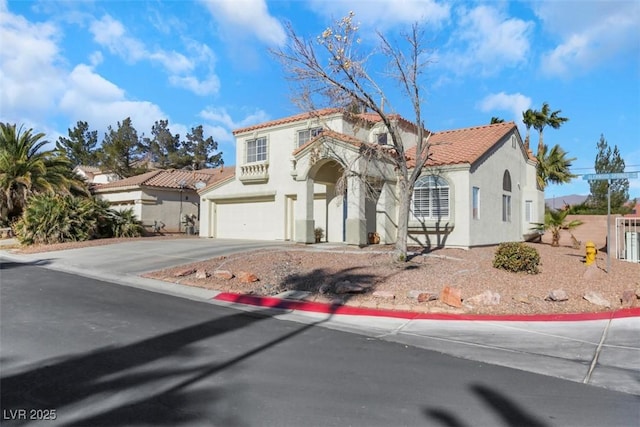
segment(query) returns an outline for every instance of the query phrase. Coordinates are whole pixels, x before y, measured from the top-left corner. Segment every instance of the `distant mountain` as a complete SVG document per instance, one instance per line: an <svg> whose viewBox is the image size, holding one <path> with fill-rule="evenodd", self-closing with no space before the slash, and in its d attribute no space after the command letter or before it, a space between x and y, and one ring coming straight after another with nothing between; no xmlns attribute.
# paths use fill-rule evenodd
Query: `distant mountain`
<svg viewBox="0 0 640 427"><path fill-rule="evenodd" d="M550 207L556 209L564 207L566 205L575 205L583 203L588 197L588 195L582 195L570 194L572 195L557 196L550 198L545 199L545 204Z"/></svg>

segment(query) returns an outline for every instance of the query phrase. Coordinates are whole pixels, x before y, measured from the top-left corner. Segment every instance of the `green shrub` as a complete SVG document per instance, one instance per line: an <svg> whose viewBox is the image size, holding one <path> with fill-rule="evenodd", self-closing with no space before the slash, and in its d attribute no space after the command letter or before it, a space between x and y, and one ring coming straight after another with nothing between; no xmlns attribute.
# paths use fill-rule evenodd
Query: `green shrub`
<svg viewBox="0 0 640 427"><path fill-rule="evenodd" d="M110 210L109 215L111 230L111 237L138 237L144 235L144 228L141 222L136 217L132 209L125 209L127 210L120 211Z"/></svg>
<svg viewBox="0 0 640 427"><path fill-rule="evenodd" d="M26 208L14 227L17 239L23 244L47 244L87 240L106 237L136 237L143 234L144 229L131 210L120 212L110 209L107 202L86 198L52 194L40 194L30 198Z"/></svg>
<svg viewBox="0 0 640 427"><path fill-rule="evenodd" d="M539 271L538 267L540 263L540 257L538 251L534 248L521 242L507 242L499 245L496 251L493 263L493 267L513 272L525 272L529 274L537 274Z"/></svg>

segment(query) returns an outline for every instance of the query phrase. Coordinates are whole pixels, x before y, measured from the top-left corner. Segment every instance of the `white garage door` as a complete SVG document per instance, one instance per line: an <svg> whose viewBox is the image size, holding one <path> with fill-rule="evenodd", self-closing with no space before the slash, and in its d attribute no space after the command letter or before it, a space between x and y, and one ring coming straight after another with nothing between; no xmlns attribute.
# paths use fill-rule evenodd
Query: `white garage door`
<svg viewBox="0 0 640 427"><path fill-rule="evenodd" d="M276 205L274 201L259 201L261 202L241 203L217 203L215 209L216 233L216 237L221 238L233 238L267 240L283 239L283 236L278 235L278 231L282 229L283 219L282 215L276 216Z"/></svg>

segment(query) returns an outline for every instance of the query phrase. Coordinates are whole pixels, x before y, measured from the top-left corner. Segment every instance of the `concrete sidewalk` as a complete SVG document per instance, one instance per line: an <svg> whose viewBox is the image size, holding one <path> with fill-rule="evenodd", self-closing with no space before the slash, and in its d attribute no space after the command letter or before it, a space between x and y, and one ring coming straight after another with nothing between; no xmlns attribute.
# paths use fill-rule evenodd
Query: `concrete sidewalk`
<svg viewBox="0 0 640 427"><path fill-rule="evenodd" d="M325 320L322 326L365 335L372 338L402 343L462 358L499 365L634 394L640 395L640 308L595 316L560 316L519 319L486 316L477 321L464 316L393 313L372 310L358 311L344 307L333 308L323 305L270 298L248 298L139 277L142 272L257 248L276 248L287 244L275 242L215 241L204 239L174 240L170 246L159 242L137 242L28 255L22 255L0 250L0 258L27 263L116 283L212 303L231 306L246 311L261 310L272 306L274 317L284 320L308 323Z"/></svg>

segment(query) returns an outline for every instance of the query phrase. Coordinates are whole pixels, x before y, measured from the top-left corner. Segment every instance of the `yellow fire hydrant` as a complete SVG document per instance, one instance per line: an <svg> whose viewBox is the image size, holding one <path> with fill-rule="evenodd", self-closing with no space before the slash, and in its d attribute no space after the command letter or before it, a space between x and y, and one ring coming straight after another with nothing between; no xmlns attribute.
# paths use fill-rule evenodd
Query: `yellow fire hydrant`
<svg viewBox="0 0 640 427"><path fill-rule="evenodd" d="M585 262L587 266L589 266L593 264L596 260L597 249L596 249L595 245L592 241L588 241L586 244L586 255Z"/></svg>

